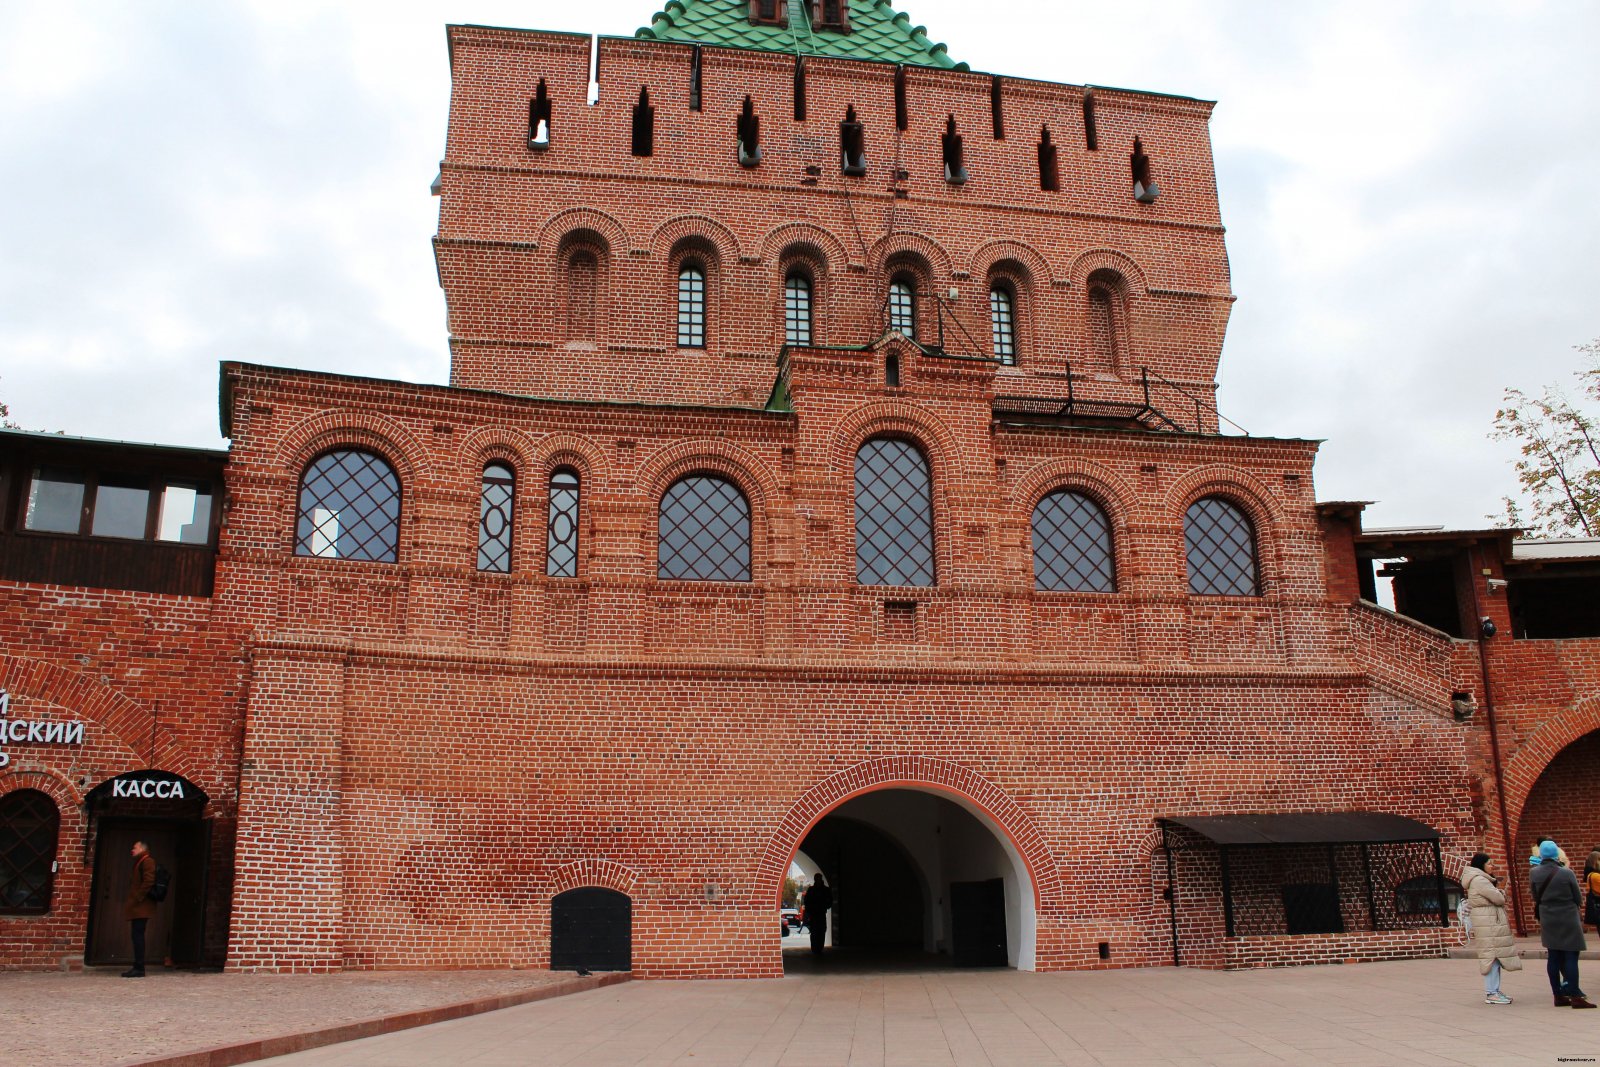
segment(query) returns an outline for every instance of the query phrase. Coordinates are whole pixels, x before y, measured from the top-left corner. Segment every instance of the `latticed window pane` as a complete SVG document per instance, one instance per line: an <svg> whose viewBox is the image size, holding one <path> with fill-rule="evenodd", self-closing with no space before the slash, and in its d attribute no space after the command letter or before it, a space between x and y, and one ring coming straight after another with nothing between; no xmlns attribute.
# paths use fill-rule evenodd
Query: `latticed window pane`
<svg viewBox="0 0 1600 1067"><path fill-rule="evenodd" d="M478 570L499 573L510 573L512 556L515 485L513 470L503 464L493 463L485 467L482 481Z"/></svg>
<svg viewBox="0 0 1600 1067"><path fill-rule="evenodd" d="M935 579L930 469L921 451L908 441L884 438L867 441L856 454L856 537L858 582L865 585L933 586Z"/></svg>
<svg viewBox="0 0 1600 1067"><path fill-rule="evenodd" d="M1185 534L1190 593L1205 595L1255 596L1259 593L1253 528L1248 518L1236 505L1219 497L1205 497L1191 505L1186 515Z"/></svg>
<svg viewBox="0 0 1600 1067"><path fill-rule="evenodd" d="M580 485L576 472L566 467L553 472L550 483L546 572L548 576L569 578L577 576L578 532Z"/></svg>
<svg viewBox="0 0 1600 1067"><path fill-rule="evenodd" d="M678 281L678 333L677 342L680 347L705 347L705 281L703 272L697 267L691 265L680 269Z"/></svg>
<svg viewBox="0 0 1600 1067"><path fill-rule="evenodd" d="M709 475L693 475L675 482L662 497L659 520L658 574L660 578L717 581L750 581L750 512L748 503L738 487L726 479Z"/></svg>
<svg viewBox="0 0 1600 1067"><path fill-rule="evenodd" d="M295 554L366 561L393 562L397 559L400 506L400 485L397 477L385 460L365 451L341 450L321 456L306 469L301 482Z"/></svg>
<svg viewBox="0 0 1600 1067"><path fill-rule="evenodd" d="M890 283L888 299L889 327L911 339L915 340L915 309L913 288L907 283L899 279Z"/></svg>
<svg viewBox="0 0 1600 1067"><path fill-rule="evenodd" d="M997 286L991 290L991 320L994 355L1004 364L1014 364L1016 355L1014 336L1013 305L1011 293L1003 287Z"/></svg>
<svg viewBox="0 0 1600 1067"><path fill-rule="evenodd" d="M1115 586L1111 531L1103 510L1090 498L1071 491L1058 491L1045 496L1034 509L1032 525L1036 588L1042 590L1098 592L1114 592Z"/></svg>
<svg viewBox="0 0 1600 1067"><path fill-rule="evenodd" d="M811 345L811 282L802 274L791 274L785 281L785 313L786 343L793 345Z"/></svg>
<svg viewBox="0 0 1600 1067"><path fill-rule="evenodd" d="M45 912L50 908L53 878L52 869L55 859L59 826L59 812L53 800L46 793L24 788L0 798L0 914L36 913Z"/></svg>

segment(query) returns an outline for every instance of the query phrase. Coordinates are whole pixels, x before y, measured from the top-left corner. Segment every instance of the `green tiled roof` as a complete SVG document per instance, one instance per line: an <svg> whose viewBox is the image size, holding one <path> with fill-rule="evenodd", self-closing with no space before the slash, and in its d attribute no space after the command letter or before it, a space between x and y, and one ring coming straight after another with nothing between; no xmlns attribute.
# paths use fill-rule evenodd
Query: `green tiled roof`
<svg viewBox="0 0 1600 1067"><path fill-rule="evenodd" d="M649 26L638 30L635 37L784 52L795 52L962 70L969 70L968 65L950 60L945 44L931 42L923 26L912 26L908 16L893 9L887 0L849 0L851 32L842 33L812 29L807 23L804 4L798 0L789 0L791 26L751 25L748 0L671 0L653 17Z"/></svg>

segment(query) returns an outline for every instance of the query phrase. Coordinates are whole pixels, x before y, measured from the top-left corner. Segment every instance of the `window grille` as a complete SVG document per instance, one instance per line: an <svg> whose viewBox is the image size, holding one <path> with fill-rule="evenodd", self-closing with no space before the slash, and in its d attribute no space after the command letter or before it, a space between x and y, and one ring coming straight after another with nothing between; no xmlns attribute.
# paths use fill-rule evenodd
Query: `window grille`
<svg viewBox="0 0 1600 1067"><path fill-rule="evenodd" d="M883 438L867 441L856 456L856 537L858 582L864 585L932 586L935 581L934 546L931 497L931 477L926 458L916 446L902 439Z"/></svg>
<svg viewBox="0 0 1600 1067"><path fill-rule="evenodd" d="M550 577L572 578L577 576L578 528L580 500L580 483L577 473L569 468L562 468L555 471L550 478L546 573Z"/></svg>
<svg viewBox="0 0 1600 1067"><path fill-rule="evenodd" d="M700 348L705 346L705 275L698 265L689 264L681 267L678 278L677 343L679 347L691 347Z"/></svg>
<svg viewBox="0 0 1600 1067"><path fill-rule="evenodd" d="M297 555L393 563L397 558L400 511L400 485L397 476L382 458L361 450L338 450L321 456L306 468L301 481L295 551Z"/></svg>
<svg viewBox="0 0 1600 1067"><path fill-rule="evenodd" d="M1220 497L1211 496L1200 499L1189 507L1185 523L1186 551L1190 593L1201 595L1258 596L1258 579L1253 526L1243 512L1234 504Z"/></svg>
<svg viewBox="0 0 1600 1067"><path fill-rule="evenodd" d="M1036 589L1054 591L1115 592L1114 563L1111 530L1104 512L1096 502L1085 495L1063 489L1045 496L1033 510L1032 533Z"/></svg>
<svg viewBox="0 0 1600 1067"><path fill-rule="evenodd" d="M714 475L690 475L673 484L662 497L659 516L658 571L659 578L710 581L750 581L751 575L750 506L735 483Z"/></svg>
<svg viewBox="0 0 1600 1067"><path fill-rule="evenodd" d="M1015 365L1016 356L1012 293L1003 285L995 285L990 292L990 305L993 346L995 357L1005 365Z"/></svg>
<svg viewBox="0 0 1600 1067"><path fill-rule="evenodd" d="M478 570L487 572L510 573L512 554L515 487L514 472L502 463L490 463L483 471L481 495Z"/></svg>
<svg viewBox="0 0 1600 1067"><path fill-rule="evenodd" d="M909 339L915 340L915 300L913 287L904 279L896 279L890 282L888 297L889 325L891 330L898 331Z"/></svg>
<svg viewBox="0 0 1600 1067"><path fill-rule="evenodd" d="M785 321L786 343L792 345L811 345L811 284L806 276L797 271L789 274L785 282Z"/></svg>
<svg viewBox="0 0 1600 1067"><path fill-rule="evenodd" d="M59 827L59 812L53 800L46 794L38 790L20 789L0 798L0 914L27 914L44 913L50 910Z"/></svg>

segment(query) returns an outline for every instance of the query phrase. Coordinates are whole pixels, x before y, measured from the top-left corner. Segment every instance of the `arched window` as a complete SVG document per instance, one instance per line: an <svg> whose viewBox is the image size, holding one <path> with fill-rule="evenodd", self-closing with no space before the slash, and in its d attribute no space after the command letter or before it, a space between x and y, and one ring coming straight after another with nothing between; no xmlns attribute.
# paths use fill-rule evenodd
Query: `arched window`
<svg viewBox="0 0 1600 1067"><path fill-rule="evenodd" d="M563 467L555 470L550 478L546 573L550 577L572 578L577 576L577 558L579 539L578 526L580 498L580 484L577 472L570 468Z"/></svg>
<svg viewBox="0 0 1600 1067"><path fill-rule="evenodd" d="M1250 520L1238 506L1221 497L1208 496L1194 502L1187 511L1185 522L1186 552L1190 593L1202 595L1255 596L1259 593L1254 530Z"/></svg>
<svg viewBox="0 0 1600 1067"><path fill-rule="evenodd" d="M568 261L568 281L567 332L569 340L594 340L596 336L596 301L598 286L598 261L595 252L581 248L572 253Z"/></svg>
<svg viewBox="0 0 1600 1067"><path fill-rule="evenodd" d="M990 294L991 329L994 355L1003 364L1014 365L1016 361L1013 291L1006 282L997 282L991 285Z"/></svg>
<svg viewBox="0 0 1600 1067"><path fill-rule="evenodd" d="M889 328L902 334L913 341L916 335L915 294L915 287L912 279L902 274L891 280L888 292L888 306Z"/></svg>
<svg viewBox="0 0 1600 1067"><path fill-rule="evenodd" d="M324 454L307 467L301 479L295 551L297 555L390 563L396 561L400 520L400 482L391 467L381 458L364 450L344 449Z"/></svg>
<svg viewBox="0 0 1600 1067"><path fill-rule="evenodd" d="M791 345L811 345L812 292L810 279L800 270L791 270L785 280L785 341Z"/></svg>
<svg viewBox="0 0 1600 1067"><path fill-rule="evenodd" d="M20 789L0 798L0 914L36 914L50 911L60 815L54 801L46 794L38 790Z"/></svg>
<svg viewBox="0 0 1600 1067"><path fill-rule="evenodd" d="M687 261L680 267L678 278L677 343L679 347L705 348L706 325L705 320L705 272L698 262Z"/></svg>
<svg viewBox="0 0 1600 1067"><path fill-rule="evenodd" d="M515 486L514 473L508 465L496 462L488 464L483 471L481 493L478 569L485 572L510 573L512 557Z"/></svg>
<svg viewBox="0 0 1600 1067"><path fill-rule="evenodd" d="M1117 273L1108 269L1092 272L1087 281L1089 340L1089 354L1095 364L1107 368L1116 368L1124 357L1127 344L1124 295L1124 283Z"/></svg>
<svg viewBox="0 0 1600 1067"><path fill-rule="evenodd" d="M1114 592L1115 584L1111 530L1104 511L1093 499L1067 489L1048 494L1040 501L1032 513L1035 589L1057 591Z"/></svg>
<svg viewBox="0 0 1600 1067"><path fill-rule="evenodd" d="M709 474L695 474L676 481L662 497L659 511L658 572L659 578L714 581L749 581L751 577L751 525L749 504L737 485L725 478Z"/></svg>
<svg viewBox="0 0 1600 1067"><path fill-rule="evenodd" d="M932 586L935 581L934 546L930 470L925 456L913 443L895 438L875 438L863 444L857 454L855 503L858 582L865 585Z"/></svg>

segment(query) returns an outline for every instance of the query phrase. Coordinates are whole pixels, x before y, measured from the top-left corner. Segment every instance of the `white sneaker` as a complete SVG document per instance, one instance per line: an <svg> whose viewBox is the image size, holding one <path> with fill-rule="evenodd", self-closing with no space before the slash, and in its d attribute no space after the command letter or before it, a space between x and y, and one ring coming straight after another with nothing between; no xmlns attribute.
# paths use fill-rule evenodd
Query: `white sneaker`
<svg viewBox="0 0 1600 1067"><path fill-rule="evenodd" d="M1500 992L1486 994L1485 999L1485 1004L1498 1005L1508 1005L1514 1002L1512 998Z"/></svg>

